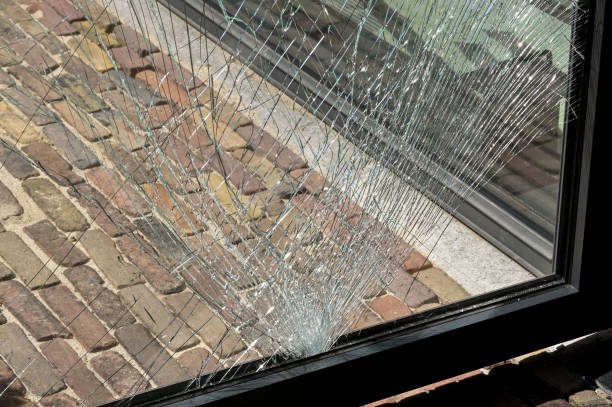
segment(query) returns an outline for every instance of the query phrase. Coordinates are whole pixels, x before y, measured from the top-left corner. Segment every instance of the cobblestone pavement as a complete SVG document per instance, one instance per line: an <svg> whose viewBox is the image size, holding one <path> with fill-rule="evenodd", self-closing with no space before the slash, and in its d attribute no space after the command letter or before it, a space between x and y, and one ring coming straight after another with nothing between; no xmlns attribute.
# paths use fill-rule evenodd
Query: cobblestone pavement
<svg viewBox="0 0 612 407"><path fill-rule="evenodd" d="M204 373L231 364L247 346L243 334L229 329L227 318L196 297L190 285L171 274L173 242L160 239L169 222L178 230L209 241L219 255L233 260L242 240L257 239L257 234L275 213L271 204L251 219L236 219L222 230L233 244L217 244L205 222L165 195L157 175L141 156L148 139L118 119L119 112L134 115L121 84L128 84L138 102L150 113L147 119L153 128L164 123L190 101L176 79L180 70L155 45L143 47L146 39L95 4L97 26L121 71L115 72L82 14L67 0L0 0L0 163L0 389L13 382L0 404L12 398L15 405L71 406L82 400L92 405L197 376L205 360ZM239 196L260 196L284 173L299 181L306 177L301 193L304 203L319 196L326 182L320 174L307 171L308 163L241 114L220 119L234 131L222 141L221 162L234 168L227 188ZM357 329L465 298L469 293L416 251L404 261L392 285L363 300L364 312L355 324ZM164 221L154 218L141 194L158 197L156 203L168 215ZM217 197L227 209L234 204L226 190L220 187ZM197 185L179 184L186 203ZM168 75L160 92L153 67ZM262 173L250 164L254 155L269 169ZM124 155L126 166L118 169L110 155ZM183 146L213 154L204 142ZM266 350L255 347L243 360L260 357ZM187 116L179 125L193 128L195 122ZM136 178L139 189L130 185L125 176ZM106 72L107 81L100 81L96 72ZM211 179L219 175L213 159ZM180 67L183 77L193 76L186 68ZM281 196L275 199L276 206L286 204ZM201 109L207 111L206 100L202 100ZM194 88L204 83L196 78Z"/></svg>

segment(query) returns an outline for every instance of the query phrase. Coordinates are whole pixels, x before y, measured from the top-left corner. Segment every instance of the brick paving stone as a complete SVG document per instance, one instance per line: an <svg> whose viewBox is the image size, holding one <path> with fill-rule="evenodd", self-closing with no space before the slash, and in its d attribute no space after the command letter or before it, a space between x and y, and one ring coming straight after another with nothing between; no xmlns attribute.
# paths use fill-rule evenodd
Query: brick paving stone
<svg viewBox="0 0 612 407"><path fill-rule="evenodd" d="M98 121L93 119L91 116L87 116L76 108L76 106L72 105L65 101L60 101L52 104L52 106L59 114L62 120L63 120L77 131L77 133L89 141L94 142L107 138L111 136L110 130L101 125Z"/></svg>
<svg viewBox="0 0 612 407"><path fill-rule="evenodd" d="M20 116L10 111L1 111L1 105L0 108L0 128L4 129L7 134L15 141L19 143L26 144L43 140L43 136L38 129L29 123Z"/></svg>
<svg viewBox="0 0 612 407"><path fill-rule="evenodd" d="M185 351L178 359L181 366L189 373L190 377L194 377L210 373L223 368L222 364L204 348L199 347Z"/></svg>
<svg viewBox="0 0 612 407"><path fill-rule="evenodd" d="M89 215L97 225L109 235L113 237L119 236L134 229L134 225L115 207L111 203L104 195L88 184L80 184L68 190L69 195L76 198L81 206L85 208Z"/></svg>
<svg viewBox="0 0 612 407"><path fill-rule="evenodd" d="M3 380L2 385L7 384L15 379L15 374L5 362L0 358L0 377ZM21 380L17 379L6 389L7 392L13 393L11 394L25 395L26 390ZM4 385L2 387L2 391L5 391ZM0 398L0 402L2 402L2 398Z"/></svg>
<svg viewBox="0 0 612 407"><path fill-rule="evenodd" d="M150 54L159 52L159 48L152 43L144 36L127 25L123 25L118 27L113 31L118 41L124 46L132 50L142 57Z"/></svg>
<svg viewBox="0 0 612 407"><path fill-rule="evenodd" d="M131 76L132 76L141 71L147 69L153 69L151 58L146 56L141 58L137 51L125 46L117 48L113 48L110 52L116 63Z"/></svg>
<svg viewBox="0 0 612 407"><path fill-rule="evenodd" d="M143 150L139 150L132 153L129 152L121 146L110 143L106 151L107 156L114 162L117 169L122 175L138 184L143 184L155 182L157 178L155 171L150 162L150 158Z"/></svg>
<svg viewBox="0 0 612 407"><path fill-rule="evenodd" d="M8 281L0 282L0 301L21 323L32 335L35 339L40 341L50 339L56 337L71 337L70 333L65 329L64 325L53 316L50 312L28 289L16 280L10 280Z"/></svg>
<svg viewBox="0 0 612 407"><path fill-rule="evenodd" d="M380 317L371 311L367 309L363 311L363 312L353 327L354 330L358 330L362 329L382 323L384 321Z"/></svg>
<svg viewBox="0 0 612 407"><path fill-rule="evenodd" d="M40 46L47 52L53 55L60 55L67 51L67 47L61 42L49 31L35 20L31 19L31 20L18 23L19 28L37 41Z"/></svg>
<svg viewBox="0 0 612 407"><path fill-rule="evenodd" d="M78 407L78 402L74 398L62 393L58 393L53 395L44 397L40 400L40 404L44 407Z"/></svg>
<svg viewBox="0 0 612 407"><path fill-rule="evenodd" d="M12 216L19 216L23 213L23 209L16 198L8 188L0 181L0 220L4 220Z"/></svg>
<svg viewBox="0 0 612 407"><path fill-rule="evenodd" d="M0 91L0 92L9 103L15 108L21 111L26 117L29 122L31 119L30 127L32 124L39 125L43 125L55 122L55 119L52 113L39 98L31 94L24 88L8 88Z"/></svg>
<svg viewBox="0 0 612 407"><path fill-rule="evenodd" d="M43 127L43 133L70 163L79 169L83 170L100 165L100 163L94 153L78 138L64 126L58 123L53 123Z"/></svg>
<svg viewBox="0 0 612 407"><path fill-rule="evenodd" d="M59 339L54 339L42 348L43 353L62 375L66 383L74 392L85 406L93 406L113 400L113 396L111 394L84 363L79 356L65 340Z"/></svg>
<svg viewBox="0 0 612 407"><path fill-rule="evenodd" d="M394 320L411 314L410 309L401 301L397 298L391 295L384 295L386 296L379 297L369 301L368 305L378 314L386 321Z"/></svg>
<svg viewBox="0 0 612 407"><path fill-rule="evenodd" d="M11 74L21 81L22 85L28 88L41 99L46 102L50 102L62 100L63 96L57 91L57 84L54 84L52 80L47 81L43 76L28 68L22 65L17 65L7 69Z"/></svg>
<svg viewBox="0 0 612 407"><path fill-rule="evenodd" d="M143 275L153 288L163 294L169 294L178 292L183 290L185 286L183 281L170 274L171 270L161 264L156 258L154 250L146 241L138 236L132 234L128 235L123 235L115 240L119 249L129 260L139 268Z"/></svg>
<svg viewBox="0 0 612 407"><path fill-rule="evenodd" d="M0 70L0 85L3 85L7 87L11 87L16 85L16 83L9 74L2 70Z"/></svg>
<svg viewBox="0 0 612 407"><path fill-rule="evenodd" d="M100 230L88 230L81 238L80 242L98 267L116 288L123 288L143 281L137 268L131 264L124 261L111 238Z"/></svg>
<svg viewBox="0 0 612 407"><path fill-rule="evenodd" d="M93 115L96 119L110 130L111 134L115 136L114 140L130 151L136 150L148 145L149 143L147 137L140 129L142 127L140 122L128 122L122 114L115 110L95 112ZM129 108L133 111L133 105Z"/></svg>
<svg viewBox="0 0 612 407"><path fill-rule="evenodd" d="M105 102L75 77L67 74L57 77L57 82L66 96L79 108L88 113L91 113L108 108Z"/></svg>
<svg viewBox="0 0 612 407"><path fill-rule="evenodd" d="M58 228L65 232L82 231L86 230L89 225L87 220L67 198L63 196L59 190L49 181L45 179L35 178L31 178L22 182L23 188L45 214L56 224Z"/></svg>
<svg viewBox="0 0 612 407"><path fill-rule="evenodd" d="M61 157L49 144L40 142L38 143L33 143L23 147L23 151L42 167L43 171L47 173L54 181L63 186L68 186L83 182L83 178L72 171L72 166Z"/></svg>
<svg viewBox="0 0 612 407"><path fill-rule="evenodd" d="M25 37L23 33L19 30L16 27L5 15L0 15L0 38L4 41L8 42L8 44L12 44L12 43Z"/></svg>
<svg viewBox="0 0 612 407"><path fill-rule="evenodd" d="M22 372L19 377L27 390L36 396L46 395L55 393L64 389L65 387L59 372L38 352L17 324L13 323L8 323L0 327L0 354L13 371Z"/></svg>
<svg viewBox="0 0 612 407"><path fill-rule="evenodd" d="M12 0L3 0L1 3L2 10L0 12L6 17L10 18L14 23L18 23L22 21L31 20L29 13L27 12Z"/></svg>
<svg viewBox="0 0 612 407"><path fill-rule="evenodd" d="M64 276L74 285L76 289L88 303L95 314L110 327L118 327L135 323L135 319L129 311L121 302L118 296L104 286L104 282L92 268L84 265L71 268L64 271Z"/></svg>
<svg viewBox="0 0 612 407"><path fill-rule="evenodd" d="M131 307L132 311L137 317L157 338L162 343L172 350L177 351L189 348L195 345L199 342L196 336L193 335L190 329L173 316L155 294L144 285L134 285L120 290L119 295L126 306Z"/></svg>
<svg viewBox="0 0 612 407"><path fill-rule="evenodd" d="M96 43L80 35L74 36L68 39L67 44L84 62L99 72L105 72L113 68L113 63L104 50Z"/></svg>
<svg viewBox="0 0 612 407"><path fill-rule="evenodd" d="M251 125L247 125L235 129L236 133L246 140L249 147L259 154L266 156L267 159L285 171L291 171L307 167L307 163L296 154L277 140L264 130L258 127Z"/></svg>
<svg viewBox="0 0 612 407"><path fill-rule="evenodd" d="M192 206L181 201L184 197L173 197L162 184L145 184L142 186L145 193L157 207L156 210L164 216L173 226L178 231L184 235L191 235L208 229L202 221L201 218L192 208ZM176 199L179 201L177 205Z"/></svg>
<svg viewBox="0 0 612 407"><path fill-rule="evenodd" d="M323 176L317 171L306 168L293 170L289 173L294 179L301 183L303 182L303 186L306 190L312 194L317 195L322 191L325 186L325 180Z"/></svg>
<svg viewBox="0 0 612 407"><path fill-rule="evenodd" d="M112 48L120 46L120 44L115 37L110 31L107 32L103 26L95 23L95 19L93 26L89 21L84 20L80 21L74 22L72 24L73 27L78 27L79 31L84 35L91 41L95 43L102 44L107 48Z"/></svg>
<svg viewBox="0 0 612 407"><path fill-rule="evenodd" d="M117 329L115 334L120 343L148 374L155 383L159 386L169 385L186 380L190 377L185 370L181 368L177 361L154 339L146 328L140 324L128 325Z"/></svg>
<svg viewBox="0 0 612 407"><path fill-rule="evenodd" d="M171 264L173 264L184 256L188 254L189 250L179 238L174 236L168 227L157 219L151 216L146 218L136 219L135 222L138 229L152 244L159 253Z"/></svg>
<svg viewBox="0 0 612 407"><path fill-rule="evenodd" d="M156 72L151 70L143 70L135 74L136 79L144 81L152 89L156 89L159 93L169 100L173 101L174 103L183 108L187 108L191 106L191 98L184 86L179 85L176 81L167 76L163 82L160 82L164 75L160 72Z"/></svg>
<svg viewBox="0 0 612 407"><path fill-rule="evenodd" d="M162 123L156 117L147 114L147 109L139 106L135 105L134 100L130 98L130 96L122 90L118 89L102 93L104 100L116 107L122 113L113 112L113 122L125 121L124 115L138 129L145 130L147 127L151 129L156 129L162 126ZM132 129L128 125L123 127Z"/></svg>
<svg viewBox="0 0 612 407"><path fill-rule="evenodd" d="M239 190L247 196L266 189L262 182L255 176L248 171L244 167L238 160L213 146L209 146L200 148L201 157L206 161L208 161L211 167L219 174L227 174L226 178Z"/></svg>
<svg viewBox="0 0 612 407"><path fill-rule="evenodd" d="M153 63L159 75L163 76L168 73L167 77L183 89L188 88L190 91L197 87L202 86L203 82L180 64L178 64L176 58L172 59L169 55L159 52L157 53L152 53Z"/></svg>
<svg viewBox="0 0 612 407"><path fill-rule="evenodd" d="M150 211L146 203L141 196L136 193L127 183L120 181L119 176L110 170L104 167L96 167L87 171L86 176L89 181L100 190L121 210L128 215L136 217L148 214Z"/></svg>
<svg viewBox="0 0 612 407"><path fill-rule="evenodd" d="M55 9L53 9L50 5L43 2L39 2L32 5L27 9L29 13L33 14L38 20L56 35L63 36L72 35L78 33L77 29L73 27L67 22L62 20L65 16L60 15Z"/></svg>
<svg viewBox="0 0 612 407"><path fill-rule="evenodd" d="M102 74L96 71L76 56L72 55L64 64L63 69L82 81L86 87L97 93L103 92L103 91L116 89L116 82L111 80L111 76L114 70Z"/></svg>
<svg viewBox="0 0 612 407"><path fill-rule="evenodd" d="M11 50L7 44L2 41L0 44L0 66L6 67L16 65L20 63L22 59L21 57L17 55ZM2 29L2 25L0 21L0 32ZM1 36L0 36L0 38L6 38Z"/></svg>
<svg viewBox="0 0 612 407"><path fill-rule="evenodd" d="M146 390L149 386L147 381L139 371L135 368L120 354L114 351L107 351L101 353L90 360L91 365L96 373L102 377L106 382L108 386L112 388L121 397L127 397L139 392Z"/></svg>
<svg viewBox="0 0 612 407"><path fill-rule="evenodd" d="M213 350L213 352L223 358L244 350L245 346L241 339L234 331L227 327L223 321L205 304L194 294L186 291L181 293L168 296L164 299L176 315L177 315L188 324L190 328L200 335L205 343Z"/></svg>
<svg viewBox="0 0 612 407"><path fill-rule="evenodd" d="M110 11L112 9L96 2L89 2L85 8L86 11L89 15L92 21L96 21L96 26L100 28L103 32L111 32L122 23L114 17Z"/></svg>
<svg viewBox="0 0 612 407"><path fill-rule="evenodd" d="M107 73L108 79L123 90L128 90L130 95L139 103L146 108L167 103L166 99L156 93L154 89L150 89L145 82L136 79L126 75L122 72L113 70Z"/></svg>
<svg viewBox="0 0 612 407"><path fill-rule="evenodd" d="M395 274L394 278L388 288L388 290L392 292L407 305L412 308L416 308L426 304L438 302L438 298L434 292L427 286L407 273L399 269Z"/></svg>
<svg viewBox="0 0 612 407"><path fill-rule="evenodd" d="M2 233L0 236L1 245L0 243L0 255L13 270L26 284L29 288L34 289L55 284L59 281L53 274L39 259L21 239L17 234L8 231Z"/></svg>
<svg viewBox="0 0 612 407"><path fill-rule="evenodd" d="M263 156L245 148L244 150L236 150L231 154L242 163L247 168L261 179L267 189L272 191L276 195L282 198L289 198L300 191L298 181L287 175L287 173L277 167Z"/></svg>
<svg viewBox="0 0 612 407"><path fill-rule="evenodd" d="M57 285L57 286L46 288L40 291L40 295L47 304L56 314L88 352L95 352L113 347L117 343L110 333L106 333L106 329L86 307L85 305L72 294L69 288L63 285Z"/></svg>
<svg viewBox="0 0 612 407"><path fill-rule="evenodd" d="M81 12L72 4L65 0L47 0L46 2L63 18L68 22L83 20L86 19Z"/></svg>
<svg viewBox="0 0 612 407"><path fill-rule="evenodd" d="M33 69L42 74L46 74L52 72L59 67L58 63L44 50L32 40L24 38L16 41L11 44L13 50L20 56L24 58Z"/></svg>
<svg viewBox="0 0 612 407"><path fill-rule="evenodd" d="M43 220L24 228L24 230L49 257L56 263L66 267L73 267L84 263L88 261L88 257L71 241L62 233L57 230L49 220Z"/></svg>
<svg viewBox="0 0 612 407"><path fill-rule="evenodd" d="M436 293L439 299L444 303L449 303L461 300L469 297L470 295L464 288L451 278L443 271L434 267L419 271L416 275L416 278Z"/></svg>
<svg viewBox="0 0 612 407"><path fill-rule="evenodd" d="M30 163L18 153L1 144L5 141L0 139L0 140L0 161L5 165L3 165L13 177L22 180L39 174Z"/></svg>
<svg viewBox="0 0 612 407"><path fill-rule="evenodd" d="M0 263L0 281L3 281L11 279L15 277L14 273L7 267L4 264Z"/></svg>

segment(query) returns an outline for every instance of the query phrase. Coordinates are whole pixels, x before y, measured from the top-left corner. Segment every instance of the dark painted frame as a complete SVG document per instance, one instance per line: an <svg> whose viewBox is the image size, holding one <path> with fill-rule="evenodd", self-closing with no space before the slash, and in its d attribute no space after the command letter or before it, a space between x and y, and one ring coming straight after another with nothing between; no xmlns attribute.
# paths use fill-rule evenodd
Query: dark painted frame
<svg viewBox="0 0 612 407"><path fill-rule="evenodd" d="M606 94L604 90L610 88L609 76L598 74L612 71L607 54L612 43L612 5L606 7L605 0L590 1L590 17L576 39L584 43L580 85L574 89L576 100L580 100L579 118L568 125L561 182L562 188L555 252L556 274L374 327L343 337L330 352L304 359L283 362L257 373L258 361L243 365L233 379L201 389L191 387L189 381L149 391L107 405L154 406L247 405L327 405L333 400L341 400L341 405L358 405L373 401L599 330L612 327L612 307L608 298L612 291L612 272L606 268L608 224L604 198L605 187L609 185L605 141L607 127ZM196 12L183 1L163 0L185 15Z"/></svg>

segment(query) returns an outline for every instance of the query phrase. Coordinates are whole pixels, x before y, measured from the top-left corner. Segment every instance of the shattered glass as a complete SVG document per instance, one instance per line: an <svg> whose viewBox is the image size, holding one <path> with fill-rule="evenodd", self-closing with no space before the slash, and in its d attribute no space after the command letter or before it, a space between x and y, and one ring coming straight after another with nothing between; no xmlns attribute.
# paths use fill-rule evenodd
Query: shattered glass
<svg viewBox="0 0 612 407"><path fill-rule="evenodd" d="M27 214L44 214L54 222L25 229L27 245L41 232L64 251L55 257L39 244L49 260L32 265L38 272L21 272L2 254L9 271L0 280L17 280L58 314L64 329L39 339L26 325L26 339L35 344L30 358L6 351L0 354L9 369L0 383L0 392L8 397L16 384L24 382L27 398L36 404L62 390L83 405L93 405L190 378L190 388L233 378L242 362L260 359L263 369L276 357L301 358L330 350L341 335L358 328L368 300L384 294L400 274L411 274L402 301L421 283L417 276L463 200L492 179L524 148L553 140L560 145L565 123L574 117L567 95L571 85L570 56L582 54L570 41L584 11L571 1L541 0L416 1L398 0L225 0L188 2L221 28L213 36L209 21L186 21L179 6L160 0L3 0L0 15L0 164L3 178L19 166L35 172L9 184L10 190L21 187L34 202L24 207ZM77 358L65 368L50 360L56 382L41 391L33 371L41 358L61 343L71 343ZM11 316L0 327L0 348L16 341L21 296L0 294L1 313ZM75 324L88 324L82 314L95 315L104 331L93 343L83 341ZM101 384L85 392L76 390L74 373L91 367ZM66 286L82 309L63 314L55 300ZM1 212L0 237L36 220L4 221L22 214ZM117 300L123 309L107 310ZM422 303L406 312L418 312ZM71 207L83 209L72 216Z"/></svg>

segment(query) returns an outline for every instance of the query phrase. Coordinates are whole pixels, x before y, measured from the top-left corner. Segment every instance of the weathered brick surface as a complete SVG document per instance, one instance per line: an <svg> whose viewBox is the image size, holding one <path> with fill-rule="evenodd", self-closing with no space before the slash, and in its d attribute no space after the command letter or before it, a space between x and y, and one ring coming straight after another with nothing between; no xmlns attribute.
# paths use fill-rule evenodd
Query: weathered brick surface
<svg viewBox="0 0 612 407"><path fill-rule="evenodd" d="M125 75L125 73L118 71L112 71L107 74L110 81L119 87L125 90L127 94L133 98L144 107L148 108L142 113L146 115L149 114L148 109L149 106L154 107L158 105L167 103L167 100L153 89L149 88L147 84L130 76Z"/></svg>
<svg viewBox="0 0 612 407"><path fill-rule="evenodd" d="M384 321L380 317L368 309L365 309L353 327L354 330L362 329L382 323Z"/></svg>
<svg viewBox="0 0 612 407"><path fill-rule="evenodd" d="M314 170L311 170L307 168L302 168L300 169L296 169L290 172L290 175L298 181L298 182L303 183L303 186L306 190L315 195L321 192L325 186L325 180L321 174Z"/></svg>
<svg viewBox="0 0 612 407"><path fill-rule="evenodd" d="M23 209L16 198L8 188L0 181L0 220L4 220L12 216L19 216L23 213Z"/></svg>
<svg viewBox="0 0 612 407"><path fill-rule="evenodd" d="M30 289L34 289L55 284L59 281L53 274L30 249L16 233L7 231L0 234L0 255Z"/></svg>
<svg viewBox="0 0 612 407"><path fill-rule="evenodd" d="M241 192L246 195L250 195L260 191L266 190L264 184L253 174L248 171L238 160L222 151L218 150L215 146L209 146L200 148L201 158L209 162L210 166L219 174L226 174L226 178Z"/></svg>
<svg viewBox="0 0 612 407"><path fill-rule="evenodd" d="M211 309L194 294L186 291L181 293L166 297L165 300L172 310L177 315L189 325L189 327L199 334L203 340L215 353L224 358L241 351L245 349L244 344L239 337L233 330L229 329L221 319L213 313Z"/></svg>
<svg viewBox="0 0 612 407"><path fill-rule="evenodd" d="M178 238L177 239L167 227L157 219L152 216L135 220L136 225L138 229L153 245L160 254L167 260L170 265L174 264L185 255L189 252L187 248Z"/></svg>
<svg viewBox="0 0 612 407"><path fill-rule="evenodd" d="M183 89L187 88L191 90L202 85L202 81L195 77L190 71L178 64L176 58L172 59L169 55L159 52L152 54L153 64L156 68L157 72L163 76L168 73L168 78L181 85Z"/></svg>
<svg viewBox="0 0 612 407"><path fill-rule="evenodd" d="M24 147L23 151L39 164L46 173L59 184L65 186L72 185L83 182L83 178L76 174L72 170L72 166L68 163L47 143L33 143Z"/></svg>
<svg viewBox="0 0 612 407"><path fill-rule="evenodd" d="M148 155L142 150L138 150L132 153L127 151L120 145L110 143L109 148L106 152L107 156L115 162L118 170L125 178L138 184L143 184L155 182L157 178L155 171L150 163Z"/></svg>
<svg viewBox="0 0 612 407"><path fill-rule="evenodd" d="M116 241L119 250L134 264L139 268L143 275L152 286L158 291L163 294L169 294L181 291L184 287L184 282L170 274L171 270L161 264L156 258L153 248L143 239L136 235L131 234L119 237Z"/></svg>
<svg viewBox="0 0 612 407"><path fill-rule="evenodd" d="M76 52L76 53L82 60L93 68L100 72L105 72L113 68L112 62L106 53L98 44L93 42L88 39L81 36L74 36L69 39L67 43L70 48Z"/></svg>
<svg viewBox="0 0 612 407"><path fill-rule="evenodd" d="M398 270L396 272L395 277L387 289L392 292L407 305L412 308L416 308L424 304L434 303L438 303L438 298L434 292L427 286L404 271Z"/></svg>
<svg viewBox="0 0 612 407"><path fill-rule="evenodd" d="M137 268L131 264L124 261L111 238L103 232L99 230L89 230L82 235L81 239L81 243L91 258L105 275L113 284L116 288L121 288L135 284L143 281Z"/></svg>
<svg viewBox="0 0 612 407"><path fill-rule="evenodd" d="M67 342L61 339L55 339L42 348L43 353L47 358L53 364L63 377L66 383L80 399L84 406L93 406L113 400L113 396L87 367L83 361Z"/></svg>
<svg viewBox="0 0 612 407"><path fill-rule="evenodd" d="M14 280L0 282L0 302L7 308L32 335L36 339L40 341L56 337L71 337L70 333L66 330L63 324L54 317L51 313L29 290L20 283Z"/></svg>
<svg viewBox="0 0 612 407"><path fill-rule="evenodd" d="M185 351L178 359L182 367L186 369L190 377L194 377L213 372L223 367L217 359L213 356L204 348L199 347Z"/></svg>
<svg viewBox="0 0 612 407"><path fill-rule="evenodd" d="M24 88L16 88L8 88L1 91L0 92L17 110L21 111L28 121L31 121L30 126L33 124L38 125L43 125L55 122L52 112L50 111L42 101L32 95Z"/></svg>
<svg viewBox="0 0 612 407"><path fill-rule="evenodd" d="M53 395L44 397L40 400L40 404L45 407L78 407L78 402L74 398L62 393L58 393Z"/></svg>
<svg viewBox="0 0 612 407"><path fill-rule="evenodd" d="M48 4L40 2L42 3L34 3L32 6L28 7L28 11L33 14L37 13L37 20L39 21L55 34L62 36L70 35L78 33L77 29L73 27L67 22L62 19L67 15L61 15Z"/></svg>
<svg viewBox="0 0 612 407"><path fill-rule="evenodd" d="M177 351L189 348L195 345L199 342L196 336L193 335L192 331L171 314L160 300L156 297L154 293L144 285L140 284L121 289L119 294L123 302L137 317L157 338L160 342L167 345L170 350Z"/></svg>
<svg viewBox="0 0 612 407"><path fill-rule="evenodd" d="M9 366L0 358L0 377L3 380L2 385L10 383L14 380L14 382L7 388L2 387L2 391L1 392L6 390L8 392L19 395L25 395L26 390L22 382L18 378L16 379L15 373L11 370ZM2 402L2 398L0 396L0 403Z"/></svg>
<svg viewBox="0 0 612 407"><path fill-rule="evenodd" d="M70 73L81 80L86 86L95 92L98 93L108 90L112 90L116 88L116 83L108 79L110 74L111 76L113 71L101 74L96 71L91 67L75 56L72 56L64 65L64 70Z"/></svg>
<svg viewBox="0 0 612 407"><path fill-rule="evenodd" d="M290 171L307 167L307 163L288 148L275 139L268 133L262 129L252 125L246 125L236 129L236 133L246 140L249 147L259 154L265 155L267 159L274 163L282 169L286 171Z"/></svg>
<svg viewBox="0 0 612 407"><path fill-rule="evenodd" d="M14 278L15 276L13 272L7 267L4 264L0 263L0 281L8 280ZM0 231L1 233L1 229L0 227Z"/></svg>
<svg viewBox="0 0 612 407"><path fill-rule="evenodd" d="M389 321L406 316L411 314L410 309L401 301L395 297L391 295L384 295L386 296L379 297L372 300L367 304L386 321Z"/></svg>
<svg viewBox="0 0 612 407"><path fill-rule="evenodd" d="M107 108L107 104L87 87L76 78L71 75L63 74L57 78L57 82L61 87L64 94L67 97L74 103L77 108L79 108L88 113L92 113Z"/></svg>
<svg viewBox="0 0 612 407"><path fill-rule="evenodd" d="M61 124L57 123L53 123L43 127L43 132L45 136L73 166L83 170L96 166L100 164L94 153L78 138L67 128Z"/></svg>
<svg viewBox="0 0 612 407"><path fill-rule="evenodd" d="M145 390L149 387L147 381L138 370L131 365L129 361L126 361L122 355L113 351L106 351L92 358L90 362L95 372L103 378L112 389L122 397L126 397Z"/></svg>
<svg viewBox="0 0 612 407"><path fill-rule="evenodd" d="M0 142L0 162L4 163L4 166L12 176L21 180L38 175L38 173L30 163L18 153L4 146Z"/></svg>
<svg viewBox="0 0 612 407"><path fill-rule="evenodd" d="M11 323L0 326L0 354L13 371L21 372L20 379L28 391L37 396L52 394L64 389L65 385L62 380L60 373L54 368L49 363L36 349L31 343L17 324Z"/></svg>
<svg viewBox="0 0 612 407"><path fill-rule="evenodd" d="M115 207L110 202L104 195L88 184L81 184L72 189L67 190L69 195L76 198L81 206L84 207L89 215L97 225L109 235L113 237L121 235L134 229L134 225Z"/></svg>
<svg viewBox="0 0 612 407"><path fill-rule="evenodd" d="M164 74L150 70L144 70L136 73L136 78L143 81L148 84L149 87L153 89L159 89L159 93L183 108L187 108L191 106L191 100L184 86L180 86L176 81L168 77L162 82L160 81Z"/></svg>
<svg viewBox="0 0 612 407"><path fill-rule="evenodd" d="M7 112L0 109L0 126L8 135L11 138L16 142L26 144L43 140L43 137L39 130L34 126L17 114L11 111L13 109L9 107ZM1 106L3 102L0 105Z"/></svg>
<svg viewBox="0 0 612 407"><path fill-rule="evenodd" d="M94 25L88 21L84 20L71 23L73 27L77 27L82 34L86 36L86 38L95 43L100 44L102 49L102 44L107 48L113 48L119 46L120 44L113 35L111 31L105 31L105 28L99 24L94 20Z"/></svg>
<svg viewBox="0 0 612 407"><path fill-rule="evenodd" d="M106 329L87 308L83 303L74 296L66 286L62 285L46 288L40 291L40 295L47 304L59 317L78 341L79 341L88 352L95 352L113 347L117 343L110 333L107 333Z"/></svg>
<svg viewBox="0 0 612 407"><path fill-rule="evenodd" d="M27 39L22 39L16 41L11 44L14 51L23 58L35 69L40 73L45 74L52 72L59 67L58 63L41 47L31 40Z"/></svg>
<svg viewBox="0 0 612 407"><path fill-rule="evenodd" d="M8 72L20 80L22 84L28 88L41 99L46 102L59 101L64 97L57 91L57 85L51 80L47 81L43 76L22 65L17 65L12 67L8 68Z"/></svg>
<svg viewBox="0 0 612 407"><path fill-rule="evenodd" d="M136 51L124 46L122 47L111 49L111 55L118 65L130 75L133 76L138 72L147 69L152 69L151 58L147 57L141 57Z"/></svg>
<svg viewBox="0 0 612 407"><path fill-rule="evenodd" d="M159 48L154 45L145 37L127 25L123 25L116 28L114 32L117 39L121 44L130 49L138 55L143 56L158 52L159 52Z"/></svg>
<svg viewBox="0 0 612 407"><path fill-rule="evenodd" d="M470 295L464 288L451 278L443 271L437 268L432 267L421 271L416 276L416 278L436 293L440 300L444 303L449 303L461 300L469 297Z"/></svg>
<svg viewBox="0 0 612 407"><path fill-rule="evenodd" d="M42 220L23 229L51 259L56 263L66 267L70 267L82 264L88 261L88 257L72 242L64 235L56 229L50 221L46 220Z"/></svg>
<svg viewBox="0 0 612 407"><path fill-rule="evenodd" d="M177 361L154 339L146 328L139 324L124 326L116 330L116 336L120 343L139 364L153 381L159 386L167 385L179 382L190 378L185 370L181 368Z"/></svg>
<svg viewBox="0 0 612 407"><path fill-rule="evenodd" d="M108 327L113 328L135 323L136 321L130 312L121 302L118 296L103 285L103 281L93 269L87 266L79 266L65 270L64 274L88 303L92 310Z"/></svg>
<svg viewBox="0 0 612 407"><path fill-rule="evenodd" d="M107 138L111 136L111 132L96 120L90 116L87 116L75 106L65 101L60 101L52 104L52 106L59 114L62 119L76 130L78 134L82 136L89 141L95 142Z"/></svg>
<svg viewBox="0 0 612 407"><path fill-rule="evenodd" d="M86 176L88 180L98 188L121 210L130 216L143 216L150 212L144 200L133 190L131 186L121 181L117 174L103 167L98 167L88 170Z"/></svg>
<svg viewBox="0 0 612 407"><path fill-rule="evenodd" d="M198 218L199 213L195 213L187 201L187 204L182 200L190 197L173 197L162 184L143 184L143 190L146 195L157 207L157 211L164 215L174 228L184 235L191 235L207 229L206 225Z"/></svg>
<svg viewBox="0 0 612 407"><path fill-rule="evenodd" d="M22 184L23 188L45 214L64 232L83 231L87 229L89 225L88 221L68 199L62 195L60 191L49 181L45 179L35 178L26 179Z"/></svg>

